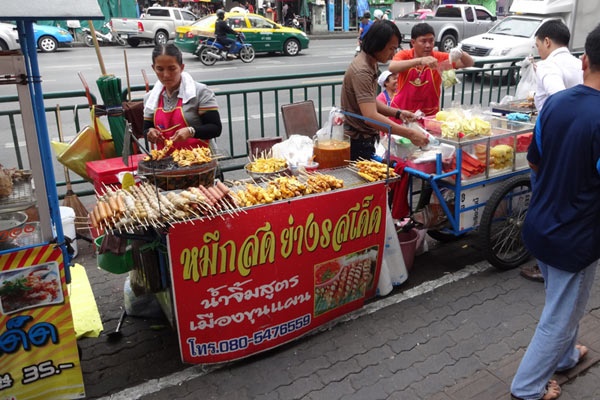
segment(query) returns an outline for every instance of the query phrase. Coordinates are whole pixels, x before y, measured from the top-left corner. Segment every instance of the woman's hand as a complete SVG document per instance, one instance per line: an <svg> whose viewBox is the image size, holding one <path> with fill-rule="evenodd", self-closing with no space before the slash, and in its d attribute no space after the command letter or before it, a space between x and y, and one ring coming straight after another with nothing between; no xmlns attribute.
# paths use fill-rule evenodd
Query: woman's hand
<svg viewBox="0 0 600 400"><path fill-rule="evenodd" d="M174 142L184 141L188 139L193 138L194 136L192 128L188 127L184 127L176 131L171 140Z"/></svg>
<svg viewBox="0 0 600 400"><path fill-rule="evenodd" d="M160 130L159 130L155 128L150 128L147 133L147 140L151 143L160 143L164 141L165 139Z"/></svg>

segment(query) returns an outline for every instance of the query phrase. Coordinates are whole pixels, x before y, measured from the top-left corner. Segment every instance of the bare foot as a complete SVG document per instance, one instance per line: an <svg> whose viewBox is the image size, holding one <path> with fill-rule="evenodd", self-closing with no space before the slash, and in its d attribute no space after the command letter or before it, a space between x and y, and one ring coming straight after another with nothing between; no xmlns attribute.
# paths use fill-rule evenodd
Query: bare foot
<svg viewBox="0 0 600 400"><path fill-rule="evenodd" d="M576 344L575 347L579 352L578 364L580 362L581 362L588 352L588 348L585 346L580 344Z"/></svg>
<svg viewBox="0 0 600 400"><path fill-rule="evenodd" d="M540 399L543 400L552 400L557 399L560 397L561 393L561 389L556 380L550 380L546 387L546 392L542 398Z"/></svg>

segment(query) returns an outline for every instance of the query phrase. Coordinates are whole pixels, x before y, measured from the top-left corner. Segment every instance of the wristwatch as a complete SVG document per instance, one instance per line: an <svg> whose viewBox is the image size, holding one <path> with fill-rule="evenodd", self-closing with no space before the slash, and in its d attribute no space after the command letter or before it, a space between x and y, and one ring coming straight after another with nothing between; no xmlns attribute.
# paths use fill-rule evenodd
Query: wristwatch
<svg viewBox="0 0 600 400"><path fill-rule="evenodd" d="M400 119L401 115L401 111L402 112L399 108L396 112L395 117L396 119Z"/></svg>

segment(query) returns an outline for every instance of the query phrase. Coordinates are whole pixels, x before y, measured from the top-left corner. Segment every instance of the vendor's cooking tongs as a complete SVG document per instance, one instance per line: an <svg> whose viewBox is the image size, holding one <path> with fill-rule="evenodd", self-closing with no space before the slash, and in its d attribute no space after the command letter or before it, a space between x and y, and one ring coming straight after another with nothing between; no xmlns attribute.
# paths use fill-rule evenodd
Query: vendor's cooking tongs
<svg viewBox="0 0 600 400"><path fill-rule="evenodd" d="M131 134L131 138L137 145L140 150L144 153L149 156L151 156L151 154L150 152L141 142L135 135Z"/></svg>

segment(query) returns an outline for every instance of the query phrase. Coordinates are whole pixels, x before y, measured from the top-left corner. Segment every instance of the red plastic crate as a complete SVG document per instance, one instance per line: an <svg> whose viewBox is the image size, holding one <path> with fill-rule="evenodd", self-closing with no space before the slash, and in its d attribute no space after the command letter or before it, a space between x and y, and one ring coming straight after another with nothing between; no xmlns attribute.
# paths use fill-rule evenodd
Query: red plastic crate
<svg viewBox="0 0 600 400"><path fill-rule="evenodd" d="M137 171L138 162L145 156L142 154L130 156L130 165L126 166L123 162L121 157L92 161L86 163L86 170L94 185L95 190L99 193L104 193L104 185L120 185L117 176L118 173L126 171L132 172Z"/></svg>

